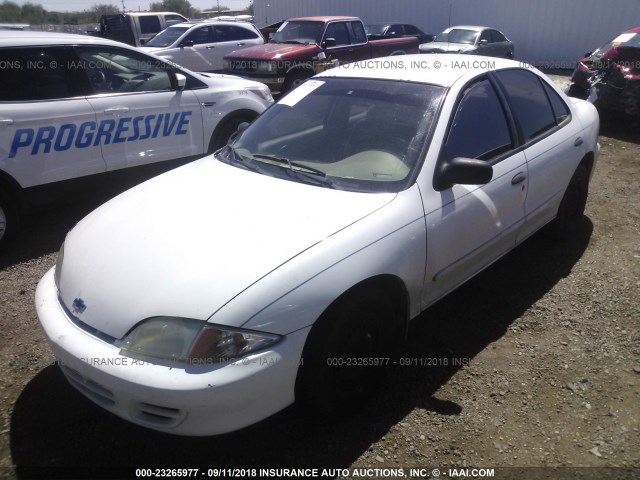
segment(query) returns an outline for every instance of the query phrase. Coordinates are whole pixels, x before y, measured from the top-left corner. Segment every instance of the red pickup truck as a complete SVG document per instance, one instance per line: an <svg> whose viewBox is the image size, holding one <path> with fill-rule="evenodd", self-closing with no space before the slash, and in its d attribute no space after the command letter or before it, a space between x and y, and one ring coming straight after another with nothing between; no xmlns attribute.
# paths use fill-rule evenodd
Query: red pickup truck
<svg viewBox="0 0 640 480"><path fill-rule="evenodd" d="M238 50L224 57L225 73L252 79L267 84L273 92L287 92L315 73L319 65L325 65L330 62L342 64L386 56L419 53L417 38L394 38L379 40L368 40L363 24L358 17L317 17L296 18L285 21L282 25L266 44Z"/></svg>

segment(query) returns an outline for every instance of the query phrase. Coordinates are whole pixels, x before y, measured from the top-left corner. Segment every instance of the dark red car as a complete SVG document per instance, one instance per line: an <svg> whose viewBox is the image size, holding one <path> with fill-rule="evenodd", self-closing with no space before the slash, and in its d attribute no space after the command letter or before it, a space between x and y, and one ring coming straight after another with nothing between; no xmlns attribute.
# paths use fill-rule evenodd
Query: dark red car
<svg viewBox="0 0 640 480"><path fill-rule="evenodd" d="M588 98L600 109L620 112L640 118L640 27L635 27L622 33L581 60L574 71L571 79L572 83L568 94L578 97Z"/></svg>

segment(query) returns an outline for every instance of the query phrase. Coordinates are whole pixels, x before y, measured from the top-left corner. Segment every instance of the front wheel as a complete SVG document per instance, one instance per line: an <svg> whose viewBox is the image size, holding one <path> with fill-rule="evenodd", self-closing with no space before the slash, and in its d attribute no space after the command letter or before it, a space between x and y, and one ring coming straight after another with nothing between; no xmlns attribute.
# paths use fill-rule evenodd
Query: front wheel
<svg viewBox="0 0 640 480"><path fill-rule="evenodd" d="M9 243L16 233L18 226L18 213L16 205L8 195L0 191L0 251Z"/></svg>
<svg viewBox="0 0 640 480"><path fill-rule="evenodd" d="M208 153L213 153L226 145L230 138L237 130L240 124L245 122L249 123L252 122L255 117L250 117L247 115L239 115L241 116L234 117L226 121L214 132L209 144Z"/></svg>
<svg viewBox="0 0 640 480"><path fill-rule="evenodd" d="M401 338L399 324L390 301L380 288L357 292L340 299L325 312L312 329L304 349L303 356L296 385L296 397L306 410L323 419L341 418L354 413L364 404L390 365Z"/></svg>

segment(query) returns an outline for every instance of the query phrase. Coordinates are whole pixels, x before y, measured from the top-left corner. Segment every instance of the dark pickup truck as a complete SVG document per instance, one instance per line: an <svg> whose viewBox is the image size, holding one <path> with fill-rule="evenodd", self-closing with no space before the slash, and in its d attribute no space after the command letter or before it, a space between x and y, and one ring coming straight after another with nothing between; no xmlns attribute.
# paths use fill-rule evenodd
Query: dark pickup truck
<svg viewBox="0 0 640 480"><path fill-rule="evenodd" d="M235 51L224 57L225 72L264 83L274 92L287 92L298 85L328 64L344 64L386 56L418 53L418 40L414 37L368 41L362 21L356 17L307 17L292 19L284 22L268 43Z"/></svg>

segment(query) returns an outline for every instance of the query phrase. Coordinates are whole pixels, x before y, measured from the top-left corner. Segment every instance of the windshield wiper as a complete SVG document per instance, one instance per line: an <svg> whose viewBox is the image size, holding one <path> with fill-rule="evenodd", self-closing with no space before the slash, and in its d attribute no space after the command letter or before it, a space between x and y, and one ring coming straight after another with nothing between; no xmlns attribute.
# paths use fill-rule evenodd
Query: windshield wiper
<svg viewBox="0 0 640 480"><path fill-rule="evenodd" d="M231 155L228 154L224 156L230 163L234 163L246 169L251 171L260 173L260 169L254 165L247 163L247 160L252 160L248 157L241 156L232 146L226 145L227 151L231 153Z"/></svg>
<svg viewBox="0 0 640 480"><path fill-rule="evenodd" d="M305 179L315 180L317 184L334 188L333 183L326 177L326 173L320 170L295 162L293 162L286 158L273 155L257 154L252 154L253 158L258 160L263 159L283 166L284 167L288 167L287 172L290 172L295 175L303 175Z"/></svg>

